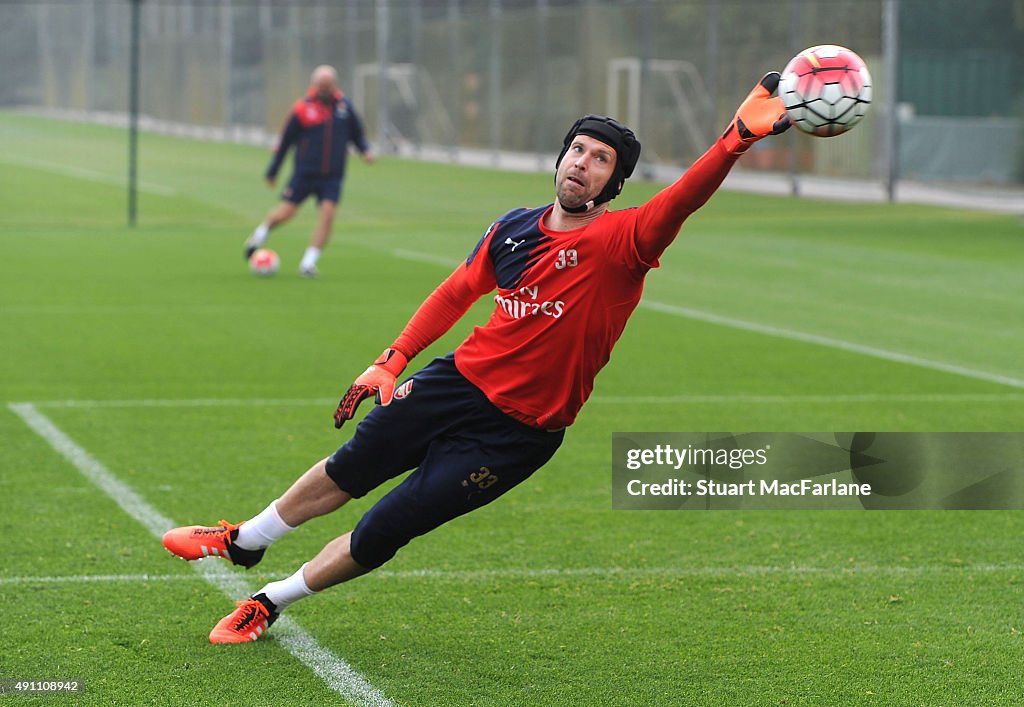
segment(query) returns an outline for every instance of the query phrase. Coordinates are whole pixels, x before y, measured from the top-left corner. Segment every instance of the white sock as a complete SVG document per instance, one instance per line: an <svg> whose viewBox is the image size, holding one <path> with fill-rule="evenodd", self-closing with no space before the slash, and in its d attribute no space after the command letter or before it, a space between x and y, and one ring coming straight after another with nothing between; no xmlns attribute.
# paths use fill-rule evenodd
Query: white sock
<svg viewBox="0 0 1024 707"><path fill-rule="evenodd" d="M265 242L270 231L269 227L265 222L256 227L249 240L249 244L256 247L260 246Z"/></svg>
<svg viewBox="0 0 1024 707"><path fill-rule="evenodd" d="M276 499L267 508L250 520L244 523L239 527L237 536L234 542L242 549L253 550L264 549L274 542L295 529L284 522L276 510Z"/></svg>
<svg viewBox="0 0 1024 707"><path fill-rule="evenodd" d="M300 269L307 270L314 268L320 255L321 249L311 246L306 249L300 264Z"/></svg>
<svg viewBox="0 0 1024 707"><path fill-rule="evenodd" d="M294 574L282 580L267 584L258 593L263 593L277 608L279 612L296 601L316 593L308 587L304 578L304 569L307 563L302 565Z"/></svg>

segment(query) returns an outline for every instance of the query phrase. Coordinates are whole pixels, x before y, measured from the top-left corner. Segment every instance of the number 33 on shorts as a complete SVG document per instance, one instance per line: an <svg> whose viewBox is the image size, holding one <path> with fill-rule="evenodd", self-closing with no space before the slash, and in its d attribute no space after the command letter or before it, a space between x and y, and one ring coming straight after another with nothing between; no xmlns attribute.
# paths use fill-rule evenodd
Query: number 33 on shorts
<svg viewBox="0 0 1024 707"><path fill-rule="evenodd" d="M468 478L462 481L462 487L469 487L472 485L476 487L469 494L467 498L471 498L483 490L491 486L500 479L490 471L488 467L480 467L479 471L471 472Z"/></svg>

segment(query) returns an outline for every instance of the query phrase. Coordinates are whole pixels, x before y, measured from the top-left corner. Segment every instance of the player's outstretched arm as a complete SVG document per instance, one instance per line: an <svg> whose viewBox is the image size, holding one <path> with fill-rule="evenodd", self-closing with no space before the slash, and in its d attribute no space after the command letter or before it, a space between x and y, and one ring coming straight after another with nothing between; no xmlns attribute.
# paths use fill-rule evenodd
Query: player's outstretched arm
<svg viewBox="0 0 1024 707"><path fill-rule="evenodd" d="M790 127L781 98L771 95L776 92L780 77L779 72L769 72L758 83L741 104L722 136L673 184L663 190L642 207L639 215L636 242L638 251L644 262L653 263L673 241L686 218L706 203L718 188L739 157L755 142L765 137L783 132Z"/></svg>

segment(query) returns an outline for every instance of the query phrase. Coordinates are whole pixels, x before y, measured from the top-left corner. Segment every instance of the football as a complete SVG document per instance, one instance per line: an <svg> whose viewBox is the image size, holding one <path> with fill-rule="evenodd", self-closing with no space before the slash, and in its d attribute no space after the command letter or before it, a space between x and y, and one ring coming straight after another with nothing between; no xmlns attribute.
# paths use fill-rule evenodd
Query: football
<svg viewBox="0 0 1024 707"><path fill-rule="evenodd" d="M269 276L273 275L278 271L280 264L279 257L275 251L266 248L262 248L255 251L249 259L249 266L251 271L255 274L261 276Z"/></svg>
<svg viewBox="0 0 1024 707"><path fill-rule="evenodd" d="M784 104L791 123L804 132L820 137L829 137L845 133L855 126L865 115L871 102L872 85L871 76L865 63L854 51L838 45L818 45L802 51L789 62L782 73L779 88L779 94Z"/></svg>

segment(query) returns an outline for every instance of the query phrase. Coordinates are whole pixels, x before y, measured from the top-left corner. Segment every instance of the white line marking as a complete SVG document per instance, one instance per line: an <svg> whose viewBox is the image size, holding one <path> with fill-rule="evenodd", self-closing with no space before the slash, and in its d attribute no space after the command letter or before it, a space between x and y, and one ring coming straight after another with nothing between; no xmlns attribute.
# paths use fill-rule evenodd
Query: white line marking
<svg viewBox="0 0 1024 707"><path fill-rule="evenodd" d="M107 175L101 172L67 164L51 162L43 160L12 157L0 157L0 162L20 166L38 169L98 183L110 184L127 187L127 182L124 177ZM145 181L139 181L137 190L164 196L173 196L177 194L177 190L166 186Z"/></svg>
<svg viewBox="0 0 1024 707"><path fill-rule="evenodd" d="M428 569L397 571L379 570L372 575L387 579L417 579L422 578L439 580L474 581L497 579L534 579L567 577L572 578L595 577L629 580L640 577L721 577L763 575L818 575L839 577L849 575L927 575L966 571L986 573L1024 572L1024 564L986 565L971 566L963 565L933 565L893 566L859 565L825 567L793 564L785 566L753 565L730 567L701 566L693 567L639 567L629 568L611 567L551 568L517 568L466 570L436 570Z"/></svg>
<svg viewBox="0 0 1024 707"><path fill-rule="evenodd" d="M712 394L592 396L589 402L601 404L731 404L735 403L752 404L860 403L915 403L1024 402L1024 393L885 393L805 395L784 395L736 393L732 394ZM117 408L185 408L220 407L327 407L336 405L337 400L332 398L288 399L268 399L212 398L208 399L187 399L55 400L11 403L12 405L31 404L37 407L70 409Z"/></svg>
<svg viewBox="0 0 1024 707"><path fill-rule="evenodd" d="M965 367L847 341L743 320L694 309L644 299L639 306L650 310L760 334L814 344L860 354L879 359L900 363L1018 388L1024 388L1024 380L1008 376Z"/></svg>
<svg viewBox="0 0 1024 707"><path fill-rule="evenodd" d="M306 399L250 399L226 398L224 399L149 399L127 400L64 400L36 401L32 404L40 407L61 408L141 408L145 407L164 408L239 407L270 407L337 406L338 398Z"/></svg>
<svg viewBox="0 0 1024 707"><path fill-rule="evenodd" d="M425 569L391 571L378 570L364 578L362 582L420 579L465 582L500 579L584 578L590 577L616 579L625 581L645 577L703 577L815 575L834 577L850 576L933 575L970 572L986 574L1013 573L1024 572L1024 563L965 565L913 565L907 566L849 565L823 566L797 565L775 566L771 565L670 567L590 567L546 568L502 568L471 570L447 570ZM0 585L120 583L194 581L202 578L192 575L139 575L26 576L0 577ZM209 567L218 567L210 562Z"/></svg>
<svg viewBox="0 0 1024 707"><path fill-rule="evenodd" d="M151 532L157 538L178 524L160 513L55 425L31 403L21 403L8 405L29 427L75 467L90 481L101 489L127 513ZM393 703L345 661L319 645L315 639L287 616L283 616L275 623L275 635L278 643L320 677L333 691L358 704L379 707L392 707ZM230 570L226 563L195 562L190 564L204 579L232 598L247 596L253 591L237 572Z"/></svg>
<svg viewBox="0 0 1024 707"><path fill-rule="evenodd" d="M22 576L0 577L0 585L41 584L53 584L130 583L193 581L202 579L194 574L164 575L132 574L119 574L117 575L86 575Z"/></svg>
<svg viewBox="0 0 1024 707"><path fill-rule="evenodd" d="M920 394L909 393L901 394L770 395L748 394L636 396L593 396L592 402L611 404L636 403L655 404L698 404L702 403L785 404L827 403L897 403L901 402L920 403L1006 402L1017 402L1024 401L1024 393L984 394Z"/></svg>
<svg viewBox="0 0 1024 707"><path fill-rule="evenodd" d="M905 364L999 384L1024 389L1024 379L1017 378L928 359L922 357L860 344L843 340L744 320L695 309L668 304L643 298L638 305L649 310L770 336L803 342L856 353L879 359ZM454 263L450 259L403 249L394 249L393 254L397 257L422 262L448 266Z"/></svg>
<svg viewBox="0 0 1024 707"><path fill-rule="evenodd" d="M78 445L59 429L31 403L15 403L7 406L18 416L37 434L66 459L83 475L117 503L123 510L149 530L156 538L161 538L164 532L177 526L173 521L159 513L131 488L119 480L85 450Z"/></svg>

